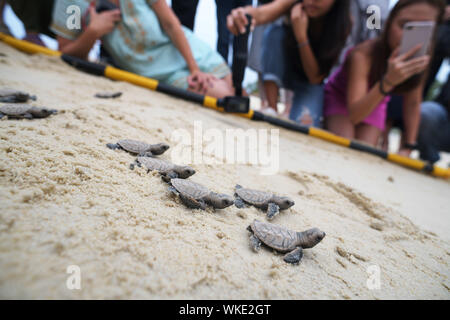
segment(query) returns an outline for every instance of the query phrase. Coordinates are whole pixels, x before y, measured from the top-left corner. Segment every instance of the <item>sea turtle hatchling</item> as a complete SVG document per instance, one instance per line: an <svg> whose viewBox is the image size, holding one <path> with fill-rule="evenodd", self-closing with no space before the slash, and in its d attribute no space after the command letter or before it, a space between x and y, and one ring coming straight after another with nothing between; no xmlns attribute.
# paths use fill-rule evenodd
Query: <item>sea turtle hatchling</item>
<svg viewBox="0 0 450 320"><path fill-rule="evenodd" d="M245 203L252 205L265 211L267 211L267 216L268 220L271 220L278 214L280 210L284 210L291 207L296 203L288 197L282 197L274 195L273 193L254 190L244 188L240 185L236 185L235 190L235 203L236 207L241 208L245 207Z"/></svg>
<svg viewBox="0 0 450 320"><path fill-rule="evenodd" d="M163 154L163 153L169 149L169 145L162 143L152 145L144 142L133 140L128 139L124 139L117 142L116 144L110 143L107 144L107 147L113 150L117 149L121 149L133 154L140 156L147 156L149 157Z"/></svg>
<svg viewBox="0 0 450 320"><path fill-rule="evenodd" d="M255 252L259 251L261 244L263 244L281 253L286 253L283 259L285 262L293 264L298 264L303 256L303 249L308 249L315 246L327 235L322 231L316 228L311 229L301 232L292 231L284 227L274 224L261 222L255 219L247 229L251 233L250 238L250 245Z"/></svg>
<svg viewBox="0 0 450 320"><path fill-rule="evenodd" d="M147 168L149 172L152 171L157 171L161 174L162 178L165 182L169 182L172 179L178 178L185 179L195 174L195 170L188 166L184 166L176 165L168 161L160 159L149 157L138 157L135 162L130 165L130 169L133 170L136 165L140 167L143 166Z"/></svg>
<svg viewBox="0 0 450 320"><path fill-rule="evenodd" d="M8 119L27 119L44 118L48 117L53 114L57 113L57 110L40 107L35 107L30 105L24 104L7 104L9 105L4 105L0 107L0 119L8 115Z"/></svg>
<svg viewBox="0 0 450 320"><path fill-rule="evenodd" d="M25 92L9 88L2 88L4 89L0 89L0 102L9 103L25 103L29 101L30 99L35 101L37 96L33 96Z"/></svg>
<svg viewBox="0 0 450 320"><path fill-rule="evenodd" d="M207 188L201 185L191 181L177 178L175 179L171 179L170 183L169 190L172 194L178 195L184 204L188 207L194 209L200 209L205 210L207 205L209 205L216 209L223 209L232 205L234 202L232 197L228 195L224 194L219 194L211 191Z"/></svg>

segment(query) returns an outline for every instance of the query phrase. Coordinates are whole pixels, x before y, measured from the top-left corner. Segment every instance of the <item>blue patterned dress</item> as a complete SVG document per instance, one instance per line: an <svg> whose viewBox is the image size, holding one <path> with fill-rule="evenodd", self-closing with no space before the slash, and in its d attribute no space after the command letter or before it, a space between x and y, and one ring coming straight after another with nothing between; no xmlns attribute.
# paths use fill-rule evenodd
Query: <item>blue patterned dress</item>
<svg viewBox="0 0 450 320"><path fill-rule="evenodd" d="M152 6L155 2L164 0L120 0L122 19L111 33L102 38L103 44L120 68L131 72L182 88L188 89L187 78L190 74L186 61L162 28ZM228 75L230 70L221 56L196 36L189 29L182 27L188 41L193 55L201 71L212 74L220 79ZM70 40L76 39L81 33L87 23L82 23L81 29L70 30L67 23L72 13L68 8L72 5L78 6L84 19L89 6L89 1L83 0L56 0L53 15L51 30L56 34Z"/></svg>

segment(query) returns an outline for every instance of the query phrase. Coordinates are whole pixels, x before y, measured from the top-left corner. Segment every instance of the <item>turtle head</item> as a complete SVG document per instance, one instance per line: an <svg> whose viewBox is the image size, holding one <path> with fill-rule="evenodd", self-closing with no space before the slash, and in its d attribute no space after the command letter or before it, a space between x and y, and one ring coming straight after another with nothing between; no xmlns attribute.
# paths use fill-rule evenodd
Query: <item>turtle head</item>
<svg viewBox="0 0 450 320"><path fill-rule="evenodd" d="M301 243L302 248L311 248L313 247L323 240L323 238L327 235L322 231L317 228L313 228L308 230L301 233L301 235L300 239L302 240L302 245Z"/></svg>
<svg viewBox="0 0 450 320"><path fill-rule="evenodd" d="M150 150L153 155L160 155L166 152L170 147L168 144L164 143L160 143L151 146Z"/></svg>
<svg viewBox="0 0 450 320"><path fill-rule="evenodd" d="M186 179L195 174L197 172L194 169L188 166L184 166L177 170L176 170L178 174L179 178L184 179Z"/></svg>
<svg viewBox="0 0 450 320"><path fill-rule="evenodd" d="M57 110L45 108L40 108L34 107L29 110L29 111L33 116L35 118L44 118L48 117L53 114L57 113Z"/></svg>
<svg viewBox="0 0 450 320"><path fill-rule="evenodd" d="M280 208L280 209L284 210L289 208L293 206L295 203L294 201L287 197L276 197L275 201L274 201Z"/></svg>
<svg viewBox="0 0 450 320"><path fill-rule="evenodd" d="M234 198L226 194L223 194L211 193L210 197L210 201L212 206L217 209L223 209L228 207L234 204Z"/></svg>

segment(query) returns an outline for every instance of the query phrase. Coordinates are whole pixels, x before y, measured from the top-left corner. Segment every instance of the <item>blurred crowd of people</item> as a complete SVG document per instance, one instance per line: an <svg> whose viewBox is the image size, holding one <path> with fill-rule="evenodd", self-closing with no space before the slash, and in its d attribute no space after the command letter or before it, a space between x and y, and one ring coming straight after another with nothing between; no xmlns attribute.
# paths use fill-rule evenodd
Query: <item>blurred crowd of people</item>
<svg viewBox="0 0 450 320"><path fill-rule="evenodd" d="M399 0L390 11L390 0L260 0L254 7L251 0L216 0L218 35L217 49L211 48L193 33L198 0L172 0L171 8L165 0L44 0L38 1L16 0L0 0L1 12L7 2L24 24L27 33L25 39L43 45L38 34L45 34L57 39L61 52L85 59L96 42L101 39L103 54L108 61L123 69L195 92L220 98L234 94L229 58L232 37L244 32L251 16L252 41L249 50L249 67L258 73L260 94L264 113L279 115L278 104L280 91L287 92L286 107L282 115L305 126L322 127L338 135L387 149L389 130L394 126L402 129L402 140L399 153L408 156L412 150L419 150L421 158L433 163L439 160L439 151L450 151L450 78L432 100L424 98L434 94L432 89L437 73L450 51L450 0ZM431 21L437 25L429 54L415 56L421 46L399 53L405 23ZM74 4L81 9L81 29L68 28L67 21L73 12L67 10ZM9 33L1 14L0 31ZM368 21L375 16L378 20L371 29Z"/></svg>

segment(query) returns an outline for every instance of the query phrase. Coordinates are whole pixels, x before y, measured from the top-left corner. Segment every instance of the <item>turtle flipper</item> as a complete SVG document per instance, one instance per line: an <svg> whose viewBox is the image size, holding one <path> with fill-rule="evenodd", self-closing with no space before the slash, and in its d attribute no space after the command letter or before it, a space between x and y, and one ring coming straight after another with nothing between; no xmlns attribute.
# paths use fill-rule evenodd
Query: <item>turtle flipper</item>
<svg viewBox="0 0 450 320"><path fill-rule="evenodd" d="M175 187L171 186L169 186L168 189L171 194L176 195L177 195L178 197L179 193L176 189Z"/></svg>
<svg viewBox="0 0 450 320"><path fill-rule="evenodd" d="M137 159L132 163L130 165L130 170L134 170L135 166L138 166L139 168L143 166L142 165Z"/></svg>
<svg viewBox="0 0 450 320"><path fill-rule="evenodd" d="M1 120L4 116L5 118L5 114L4 114L0 112L0 118Z"/></svg>
<svg viewBox="0 0 450 320"><path fill-rule="evenodd" d="M267 215L268 220L272 220L276 215L278 215L280 207L274 203L273 204L272 202L268 204Z"/></svg>
<svg viewBox="0 0 450 320"><path fill-rule="evenodd" d="M237 196L235 198L235 205L237 208L241 208L241 209L246 207L246 205L242 198L241 198Z"/></svg>
<svg viewBox="0 0 450 320"><path fill-rule="evenodd" d="M285 255L283 259L286 262L292 264L298 264L302 258L303 256L303 251L301 247L297 247L297 248L290 252Z"/></svg>
<svg viewBox="0 0 450 320"><path fill-rule="evenodd" d="M180 194L180 198L185 205L189 208L194 209L200 209L205 210L206 208L206 204L201 200L197 200L191 197L185 196L187 195Z"/></svg>
<svg viewBox="0 0 450 320"><path fill-rule="evenodd" d="M147 151L142 153L141 153L137 156L142 157L153 157L154 155L151 151Z"/></svg>
<svg viewBox="0 0 450 320"><path fill-rule="evenodd" d="M34 119L33 115L30 113L25 113L23 116L23 118L30 120Z"/></svg>
<svg viewBox="0 0 450 320"><path fill-rule="evenodd" d="M251 234L249 239L250 241L250 245L254 252L259 252L261 245L261 241L253 234Z"/></svg>
<svg viewBox="0 0 450 320"><path fill-rule="evenodd" d="M173 171L168 171L170 172L160 172L162 180L167 183L168 183L172 180L170 179L174 179L178 178L178 174L177 173Z"/></svg>
<svg viewBox="0 0 450 320"><path fill-rule="evenodd" d="M121 147L117 144L109 143L105 145L107 146L107 147L112 150L120 149Z"/></svg>

